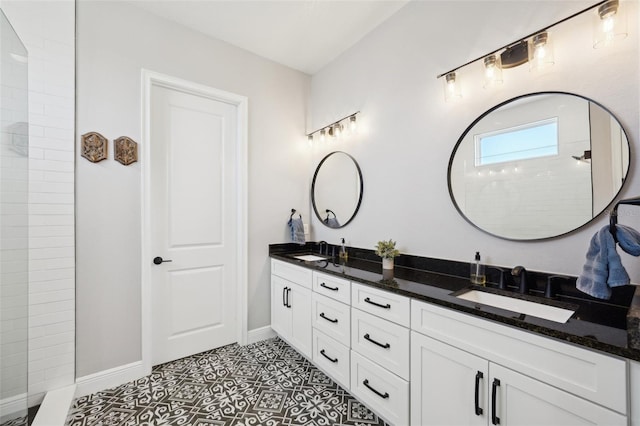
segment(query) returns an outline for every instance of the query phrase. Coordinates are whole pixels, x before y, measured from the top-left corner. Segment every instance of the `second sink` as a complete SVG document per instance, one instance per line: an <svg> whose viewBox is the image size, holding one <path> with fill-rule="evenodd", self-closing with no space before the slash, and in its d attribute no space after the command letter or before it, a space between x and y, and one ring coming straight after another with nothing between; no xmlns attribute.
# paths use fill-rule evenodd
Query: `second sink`
<svg viewBox="0 0 640 426"><path fill-rule="evenodd" d="M567 309L549 305L497 294L479 290L471 289L455 296L458 298L514 312L554 321L560 323L566 323L571 316L575 313L575 310Z"/></svg>

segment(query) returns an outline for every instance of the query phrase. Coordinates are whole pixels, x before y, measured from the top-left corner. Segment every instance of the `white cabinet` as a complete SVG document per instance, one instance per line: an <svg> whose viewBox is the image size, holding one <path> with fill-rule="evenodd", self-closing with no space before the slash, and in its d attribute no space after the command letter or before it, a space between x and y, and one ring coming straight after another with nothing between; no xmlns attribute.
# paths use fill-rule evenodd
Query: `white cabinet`
<svg viewBox="0 0 640 426"><path fill-rule="evenodd" d="M411 424L428 426L457 425L479 426L486 425L489 414L487 402L487 384L489 380L488 361L456 348L415 332L411 332Z"/></svg>
<svg viewBox="0 0 640 426"><path fill-rule="evenodd" d="M351 318L350 306L313 292L312 297L312 327L323 332L341 344L349 347L351 332L350 328Z"/></svg>
<svg viewBox="0 0 640 426"><path fill-rule="evenodd" d="M412 306L412 359L411 364L412 424L426 425L449 424L551 425L627 425L626 361L583 349L414 300Z"/></svg>
<svg viewBox="0 0 640 426"><path fill-rule="evenodd" d="M308 280L302 279L301 284L290 281L276 274L275 271L283 271L283 275L297 279L304 278L303 268L296 268L302 271L279 265L284 262L271 261L277 265L273 270L271 281L271 326L280 336L308 358L312 358L311 311L311 275L308 276Z"/></svg>
<svg viewBox="0 0 640 426"><path fill-rule="evenodd" d="M332 378L344 388L350 390L350 351L349 347L341 344L324 333L314 328L313 333L313 362L328 375Z"/></svg>

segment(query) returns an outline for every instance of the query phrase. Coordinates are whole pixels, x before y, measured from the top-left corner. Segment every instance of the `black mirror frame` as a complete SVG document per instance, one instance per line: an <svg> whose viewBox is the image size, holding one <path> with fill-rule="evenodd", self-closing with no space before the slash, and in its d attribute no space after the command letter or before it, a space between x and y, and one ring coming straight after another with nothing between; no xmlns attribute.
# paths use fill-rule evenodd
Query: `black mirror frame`
<svg viewBox="0 0 640 426"><path fill-rule="evenodd" d="M632 163L631 142L627 133L624 127L617 117L607 108L601 104L585 96L579 95L574 93L558 91L545 91L543 92L536 92L520 95L502 102L486 111L473 121L464 131L456 143L451 154L447 170L447 182L450 199L458 212L465 220L475 228L487 234L504 240L522 242L528 242L543 241L562 237L570 234L582 228L590 223L603 213L609 211L611 206L620 194L627 180ZM627 171L618 191L608 204L588 221L573 229L564 233L547 237L524 239L510 238L492 233L481 228L474 223L463 213L455 199L452 188L451 177L451 171L454 158L457 151L461 143L474 126L487 115L505 105L520 99L536 95L569 95L581 98L598 106L611 115L619 125L627 141L627 146L629 162Z"/></svg>
<svg viewBox="0 0 640 426"><path fill-rule="evenodd" d="M363 178L361 170L358 163L352 155L342 151L335 151L326 155L319 163L314 173L311 188L311 199L314 212L319 221L330 229L339 229L344 227L351 222L358 212L362 202L363 192ZM349 219L338 227L330 227L326 225L318 210L315 200L315 188L317 176L323 163L331 156L339 153L345 154L352 160L356 168L358 174L360 185L359 198L355 209Z"/></svg>

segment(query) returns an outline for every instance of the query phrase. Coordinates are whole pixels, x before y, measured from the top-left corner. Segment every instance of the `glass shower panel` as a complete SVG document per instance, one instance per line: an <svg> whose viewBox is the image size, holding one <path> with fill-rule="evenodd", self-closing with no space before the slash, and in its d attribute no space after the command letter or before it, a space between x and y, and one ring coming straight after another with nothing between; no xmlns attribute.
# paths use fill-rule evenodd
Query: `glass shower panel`
<svg viewBox="0 0 640 426"><path fill-rule="evenodd" d="M28 126L27 51L2 11L0 9L0 424L13 420L11 424L26 424L27 406L28 331Z"/></svg>

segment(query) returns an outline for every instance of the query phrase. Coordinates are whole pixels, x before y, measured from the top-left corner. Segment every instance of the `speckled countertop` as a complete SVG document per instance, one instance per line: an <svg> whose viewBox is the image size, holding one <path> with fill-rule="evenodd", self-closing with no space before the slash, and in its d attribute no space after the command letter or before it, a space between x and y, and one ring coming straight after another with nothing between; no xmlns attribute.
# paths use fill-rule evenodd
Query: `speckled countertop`
<svg viewBox="0 0 640 426"><path fill-rule="evenodd" d="M362 259L350 257L347 262L318 261L311 262L294 259L291 255L291 245L271 245L270 250L270 257L332 275L459 311L546 336L633 360L640 361L640 285L636 288L630 308L600 301L575 298L563 298L551 301L540 297L528 296L524 298L533 298L542 303L563 307L573 307L577 312L565 323L560 323L472 302L458 298L453 294L470 287L469 279L453 275L395 265L393 282L383 281L381 263L372 259ZM523 297L510 291L511 297ZM491 289L488 285L489 292L501 292Z"/></svg>

